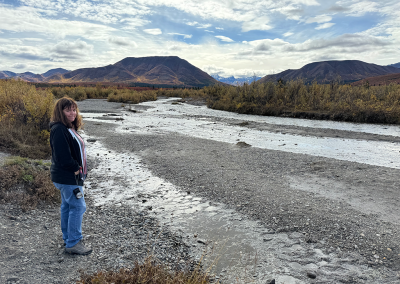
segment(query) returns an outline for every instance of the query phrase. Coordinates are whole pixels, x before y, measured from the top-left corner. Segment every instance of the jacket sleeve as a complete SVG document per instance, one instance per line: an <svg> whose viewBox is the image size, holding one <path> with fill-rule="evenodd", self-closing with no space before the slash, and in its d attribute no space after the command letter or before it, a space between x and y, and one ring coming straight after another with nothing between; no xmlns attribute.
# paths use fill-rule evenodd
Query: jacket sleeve
<svg viewBox="0 0 400 284"><path fill-rule="evenodd" d="M53 157L54 161L64 169L67 171L75 172L79 170L79 165L77 161L73 159L71 152L70 146L68 142L68 133L61 128L58 127L53 130L54 131L52 139Z"/></svg>

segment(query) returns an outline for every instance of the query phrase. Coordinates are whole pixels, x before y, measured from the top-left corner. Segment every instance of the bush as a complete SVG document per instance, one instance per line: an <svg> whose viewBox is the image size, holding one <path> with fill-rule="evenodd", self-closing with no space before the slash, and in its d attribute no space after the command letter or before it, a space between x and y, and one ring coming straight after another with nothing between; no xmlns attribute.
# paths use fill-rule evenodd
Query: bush
<svg viewBox="0 0 400 284"><path fill-rule="evenodd" d="M255 82L238 87L218 85L204 88L204 92L207 96L207 103L210 108L247 114L270 115L280 115L309 118L341 120L357 122L400 124L400 86L395 84L373 87L342 85L335 81L330 84L305 84L300 80L285 82L269 83L259 83Z"/></svg>
<svg viewBox="0 0 400 284"><path fill-rule="evenodd" d="M49 157L50 153L49 138L49 123L54 104L54 95L48 90L38 90L33 86L27 84L26 82L13 80L0 80L0 147L8 148L16 154L26 157L35 158L44 158Z"/></svg>
<svg viewBox="0 0 400 284"><path fill-rule="evenodd" d="M53 203L60 203L60 193L54 186L50 179L49 166L40 161L30 160L19 157L8 158L6 165L0 168L0 176L2 177L0 180L0 199L2 202L18 204L24 210L35 209L40 202Z"/></svg>
<svg viewBox="0 0 400 284"><path fill-rule="evenodd" d="M127 89L123 89L113 93L108 96L107 100L110 102L114 102L129 103L136 104L141 102L158 100L157 99L157 95L155 91L151 91L149 90L138 92L134 90Z"/></svg>

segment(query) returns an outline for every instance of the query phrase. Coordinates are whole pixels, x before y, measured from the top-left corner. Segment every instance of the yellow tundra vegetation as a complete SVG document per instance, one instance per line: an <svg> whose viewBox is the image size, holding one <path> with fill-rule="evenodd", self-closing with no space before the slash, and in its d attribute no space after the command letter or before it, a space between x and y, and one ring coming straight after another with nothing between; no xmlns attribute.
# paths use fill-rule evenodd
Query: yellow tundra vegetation
<svg viewBox="0 0 400 284"><path fill-rule="evenodd" d="M342 85L337 82L329 84L304 84L302 80L297 80L284 83L259 83L255 82L241 86L226 86L218 85L204 88L208 101L208 106L214 109L250 114L277 116L285 116L322 119L374 123L385 123L400 124L400 85L394 84L383 86L360 86Z"/></svg>
<svg viewBox="0 0 400 284"><path fill-rule="evenodd" d="M49 157L50 153L49 141L49 132L48 127L54 102L54 96L50 90L39 90L23 81L9 80L0 80L0 147L8 148L16 154L26 157L35 158L44 158Z"/></svg>

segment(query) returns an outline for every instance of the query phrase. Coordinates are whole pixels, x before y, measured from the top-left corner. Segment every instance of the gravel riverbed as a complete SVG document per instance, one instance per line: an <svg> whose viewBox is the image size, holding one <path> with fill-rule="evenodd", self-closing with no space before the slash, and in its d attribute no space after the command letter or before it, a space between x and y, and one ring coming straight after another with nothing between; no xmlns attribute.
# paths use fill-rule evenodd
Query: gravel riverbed
<svg viewBox="0 0 400 284"><path fill-rule="evenodd" d="M286 262L308 267L307 272L296 274L299 283L400 283L400 252L399 239L400 211L399 178L400 170L391 168L301 154L257 148L245 143L231 144L173 133L164 134L118 133L114 130L124 124L122 117L146 112L147 106L132 106L135 112L122 112L121 104L95 100L79 101L79 108L84 113L105 113L103 117L85 122L85 134L102 143L106 148L119 153L133 153L141 157L142 164L155 175L185 191L215 203L220 203L267 228L270 236L283 233L296 240L293 245L301 245L307 252L302 259L292 253L286 254L282 251L281 256ZM93 185L87 195L88 210L85 215L83 228L86 241L92 245L94 252L86 257L64 255L57 208L42 208L25 213L10 205L2 205L0 248L3 253L0 257L2 283L73 283L79 276L78 270L83 269L87 271L128 266L135 260L143 260L152 250L161 261L185 266L191 263L190 251L193 244L180 233L163 226L147 211L124 204L94 206L93 190L103 177L98 174L89 176ZM249 122L239 120L208 118L218 123L232 124L264 131L323 137L335 137L399 143L398 138L390 136L328 129L298 127ZM356 267L362 267L364 272L348 273L340 262ZM91 157L92 168L96 167L96 157ZM291 270L280 272L291 276ZM311 253L317 250L321 252L320 256Z"/></svg>

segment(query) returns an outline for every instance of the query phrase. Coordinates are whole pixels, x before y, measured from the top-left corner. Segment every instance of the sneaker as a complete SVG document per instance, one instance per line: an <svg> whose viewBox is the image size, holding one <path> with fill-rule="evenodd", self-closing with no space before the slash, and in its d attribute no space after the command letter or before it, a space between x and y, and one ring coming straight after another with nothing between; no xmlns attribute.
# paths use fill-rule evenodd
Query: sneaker
<svg viewBox="0 0 400 284"><path fill-rule="evenodd" d="M87 247L86 248L82 241L81 239L76 245L70 248L65 248L65 252L70 254L87 255L91 253L92 251L92 249Z"/></svg>

